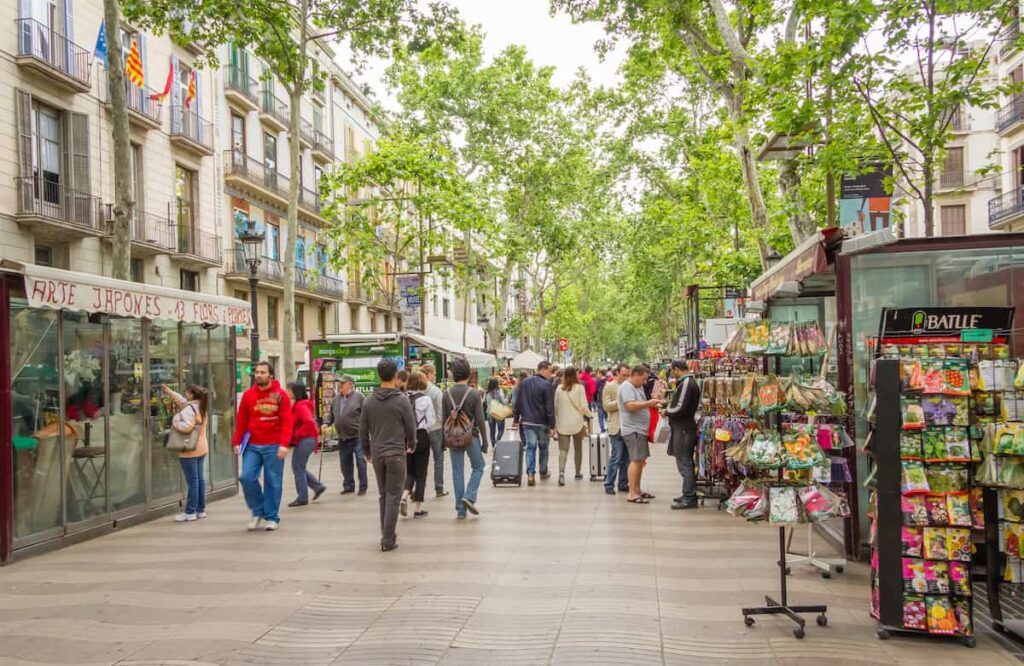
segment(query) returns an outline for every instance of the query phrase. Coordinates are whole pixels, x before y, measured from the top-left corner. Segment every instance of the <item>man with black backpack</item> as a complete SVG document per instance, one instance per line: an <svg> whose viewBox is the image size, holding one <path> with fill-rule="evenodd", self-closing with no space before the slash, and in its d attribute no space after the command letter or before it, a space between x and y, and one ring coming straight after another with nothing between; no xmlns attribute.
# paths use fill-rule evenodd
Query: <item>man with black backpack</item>
<svg viewBox="0 0 1024 666"><path fill-rule="evenodd" d="M449 366L455 384L444 392L442 403L442 429L445 448L449 449L451 459L456 512L459 519L465 519L468 512L478 516L479 512L475 505L478 490L483 477L485 465L484 453L488 451L487 427L480 393L468 385L472 369L465 359L454 359ZM465 455L469 456L472 472L467 486L464 479Z"/></svg>

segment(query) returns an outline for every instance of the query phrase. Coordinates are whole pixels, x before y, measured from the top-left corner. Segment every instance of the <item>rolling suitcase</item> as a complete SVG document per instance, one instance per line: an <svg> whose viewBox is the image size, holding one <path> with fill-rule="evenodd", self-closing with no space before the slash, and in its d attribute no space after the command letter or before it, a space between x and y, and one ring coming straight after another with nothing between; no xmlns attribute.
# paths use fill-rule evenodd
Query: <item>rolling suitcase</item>
<svg viewBox="0 0 1024 666"><path fill-rule="evenodd" d="M494 486L503 485L522 486L524 448L521 439L505 439L495 444L491 472L491 479Z"/></svg>
<svg viewBox="0 0 1024 666"><path fill-rule="evenodd" d="M610 440L606 434L598 433L589 435L590 481L602 480L605 478L610 454Z"/></svg>

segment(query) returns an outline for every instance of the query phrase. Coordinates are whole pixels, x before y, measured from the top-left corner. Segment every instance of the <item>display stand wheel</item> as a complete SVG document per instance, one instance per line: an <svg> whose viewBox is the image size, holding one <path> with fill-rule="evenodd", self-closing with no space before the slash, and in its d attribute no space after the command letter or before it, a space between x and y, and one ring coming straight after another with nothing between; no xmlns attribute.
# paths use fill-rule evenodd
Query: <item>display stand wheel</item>
<svg viewBox="0 0 1024 666"><path fill-rule="evenodd" d="M844 573L844 566L840 565L835 567L835 571L840 574Z"/></svg>
<svg viewBox="0 0 1024 666"><path fill-rule="evenodd" d="M793 634L795 638L800 639L804 638L805 634L805 630L799 626L793 629Z"/></svg>
<svg viewBox="0 0 1024 666"><path fill-rule="evenodd" d="M823 571L820 576L824 579L830 579L831 577L831 572L827 571Z"/></svg>
<svg viewBox="0 0 1024 666"><path fill-rule="evenodd" d="M745 625L749 627L754 625L756 620L752 617L746 616L748 617L744 617L744 621Z"/></svg>
<svg viewBox="0 0 1024 666"><path fill-rule="evenodd" d="M888 640L891 636L888 630L881 628L876 631L876 636L881 640Z"/></svg>
<svg viewBox="0 0 1024 666"><path fill-rule="evenodd" d="M825 614L821 614L816 617L816 621L818 626L824 627L828 625L828 619Z"/></svg>
<svg viewBox="0 0 1024 666"><path fill-rule="evenodd" d="M964 639L964 645L969 648L976 648L976 640L973 636L969 636Z"/></svg>

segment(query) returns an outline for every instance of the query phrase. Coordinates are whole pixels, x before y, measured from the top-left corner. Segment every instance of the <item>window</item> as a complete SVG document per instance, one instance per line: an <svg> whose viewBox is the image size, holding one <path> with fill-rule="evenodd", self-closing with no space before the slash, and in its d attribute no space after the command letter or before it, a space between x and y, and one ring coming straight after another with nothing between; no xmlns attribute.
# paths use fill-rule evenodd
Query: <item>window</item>
<svg viewBox="0 0 1024 666"><path fill-rule="evenodd" d="M143 259L139 258L131 258L130 269L132 281L138 283L145 283L145 263Z"/></svg>
<svg viewBox="0 0 1024 666"><path fill-rule="evenodd" d="M313 190L316 194L320 192L321 181L323 176L323 171L322 167L318 166L314 166L314 185Z"/></svg>
<svg viewBox="0 0 1024 666"><path fill-rule="evenodd" d="M232 148L236 165L240 165L244 163L247 153L246 149L245 128L245 118L237 113L231 113L231 132Z"/></svg>
<svg viewBox="0 0 1024 666"><path fill-rule="evenodd" d="M35 250L35 264L41 266L50 267L54 267L54 254L52 246L40 245L36 245Z"/></svg>
<svg viewBox="0 0 1024 666"><path fill-rule="evenodd" d="M319 132L323 132L323 114L321 110L315 107L314 106L313 113L313 127L315 131Z"/></svg>
<svg viewBox="0 0 1024 666"><path fill-rule="evenodd" d="M189 291L196 292L200 291L199 276L199 272L182 269L180 272L180 288L185 291Z"/></svg>
<svg viewBox="0 0 1024 666"><path fill-rule="evenodd" d="M301 303L296 303L295 305L294 318L296 341L303 342L305 341L305 304Z"/></svg>
<svg viewBox="0 0 1024 666"><path fill-rule="evenodd" d="M249 301L249 293L243 290L234 290L234 298L245 301Z"/></svg>
<svg viewBox="0 0 1024 666"><path fill-rule="evenodd" d="M295 265L297 269L304 271L306 268L306 242L305 237L300 234L296 236L295 249Z"/></svg>
<svg viewBox="0 0 1024 666"><path fill-rule="evenodd" d="M267 360L270 364L275 374L279 371L280 363L280 357L276 356L268 356Z"/></svg>
<svg viewBox="0 0 1024 666"><path fill-rule="evenodd" d="M267 339L278 339L278 298L267 296Z"/></svg>
<svg viewBox="0 0 1024 666"><path fill-rule="evenodd" d="M264 160L264 165L266 172L266 176L268 179L276 176L277 172L278 156L277 137L270 133L265 132L263 138Z"/></svg>
<svg viewBox="0 0 1024 666"><path fill-rule="evenodd" d="M439 314L439 299L435 294L432 298L432 313L436 318Z"/></svg>
<svg viewBox="0 0 1024 666"><path fill-rule="evenodd" d="M322 244L317 244L315 252L315 266L317 269L319 274L324 275L328 275L328 262L326 245Z"/></svg>
<svg viewBox="0 0 1024 666"><path fill-rule="evenodd" d="M185 228L190 229L194 226L195 212L194 200L195 182L195 172L179 165L175 165L175 199L179 229Z"/></svg>
<svg viewBox="0 0 1024 666"><path fill-rule="evenodd" d="M143 148L141 144L131 143L131 158L132 162L131 166L134 182L135 206L136 220L141 219L138 214L145 211L145 198L144 194L145 190L144 185L145 181Z"/></svg>
<svg viewBox="0 0 1024 666"><path fill-rule="evenodd" d="M940 211L941 223L941 232L943 236L966 235L966 205L952 205L950 206L942 206Z"/></svg>
<svg viewBox="0 0 1024 666"><path fill-rule="evenodd" d="M390 314L384 314L384 320L385 332L391 332L392 318Z"/></svg>
<svg viewBox="0 0 1024 666"><path fill-rule="evenodd" d="M369 316L370 324L370 333L377 333L377 315L374 311L370 311L370 318Z"/></svg>
<svg viewBox="0 0 1024 666"><path fill-rule="evenodd" d="M276 224L268 222L266 228L265 245L266 243L266 257L275 261L280 259L280 227Z"/></svg>
<svg viewBox="0 0 1024 666"><path fill-rule="evenodd" d="M451 304L450 299L444 298L442 303L443 307L443 317L447 319L451 319Z"/></svg>
<svg viewBox="0 0 1024 666"><path fill-rule="evenodd" d="M321 338L325 337L327 334L327 307L322 305L318 308L318 331Z"/></svg>
<svg viewBox="0 0 1024 666"><path fill-rule="evenodd" d="M360 307L357 305L350 305L350 332L359 332L360 311Z"/></svg>
<svg viewBox="0 0 1024 666"><path fill-rule="evenodd" d="M940 179L940 187L945 188L951 188L962 187L964 184L964 151L963 147L949 147L943 164Z"/></svg>

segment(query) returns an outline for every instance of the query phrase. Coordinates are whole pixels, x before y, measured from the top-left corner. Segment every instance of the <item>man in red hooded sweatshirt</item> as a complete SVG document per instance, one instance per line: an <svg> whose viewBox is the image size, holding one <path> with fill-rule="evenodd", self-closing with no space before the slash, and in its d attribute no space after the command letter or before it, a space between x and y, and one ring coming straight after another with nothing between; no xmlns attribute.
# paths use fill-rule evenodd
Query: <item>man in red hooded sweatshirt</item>
<svg viewBox="0 0 1024 666"><path fill-rule="evenodd" d="M248 432L247 444L241 452L240 481L246 502L253 515L247 527L250 531L262 528L270 532L279 528L279 511L282 494L284 463L292 438L292 408L290 399L273 375L273 368L268 362L258 362L254 368L254 383L243 395L240 402L233 443L237 454ZM259 484L261 467L264 475L264 485Z"/></svg>

